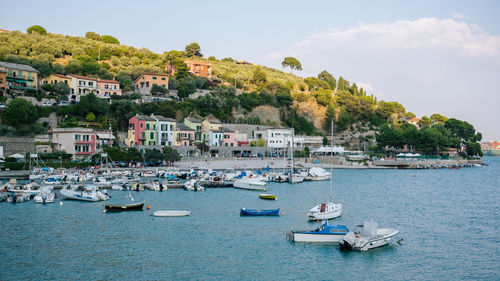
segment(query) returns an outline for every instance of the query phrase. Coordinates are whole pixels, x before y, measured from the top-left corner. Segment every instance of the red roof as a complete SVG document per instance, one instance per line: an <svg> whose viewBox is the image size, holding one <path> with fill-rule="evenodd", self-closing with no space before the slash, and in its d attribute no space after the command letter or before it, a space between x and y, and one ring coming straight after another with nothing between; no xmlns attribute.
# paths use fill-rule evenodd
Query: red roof
<svg viewBox="0 0 500 281"><path fill-rule="evenodd" d="M97 81L99 80L95 78L82 76L78 75L71 74L67 76L74 77L79 79L83 79Z"/></svg>
<svg viewBox="0 0 500 281"><path fill-rule="evenodd" d="M421 119L417 118L410 118L412 119L408 119L407 122L417 122Z"/></svg>
<svg viewBox="0 0 500 281"><path fill-rule="evenodd" d="M109 80L103 79L99 79L98 82L106 83L110 83L119 84L119 82L115 80Z"/></svg>
<svg viewBox="0 0 500 281"><path fill-rule="evenodd" d="M62 78L66 78L69 79L70 77L60 74L52 73L51 75Z"/></svg>

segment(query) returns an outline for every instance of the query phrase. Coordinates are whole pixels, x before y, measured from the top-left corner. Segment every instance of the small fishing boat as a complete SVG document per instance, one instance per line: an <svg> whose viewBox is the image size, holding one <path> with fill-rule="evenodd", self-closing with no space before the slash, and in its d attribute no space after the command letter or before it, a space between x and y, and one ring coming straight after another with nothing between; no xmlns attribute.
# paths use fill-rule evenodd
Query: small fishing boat
<svg viewBox="0 0 500 281"><path fill-rule="evenodd" d="M268 200L277 200L277 196L274 194L259 194L259 198L261 199Z"/></svg>
<svg viewBox="0 0 500 281"><path fill-rule="evenodd" d="M51 187L46 186L42 188L41 187L41 192L34 197L35 204L36 203L53 203L55 199L56 195Z"/></svg>
<svg viewBox="0 0 500 281"><path fill-rule="evenodd" d="M280 209L270 209L266 210L254 209L250 209L242 208L240 211L240 216L279 216L280 214Z"/></svg>
<svg viewBox="0 0 500 281"><path fill-rule="evenodd" d="M190 211L180 210L162 210L158 211L153 212L153 216L158 217L175 217L188 216L190 215Z"/></svg>
<svg viewBox="0 0 500 281"><path fill-rule="evenodd" d="M357 231L355 232L351 231L346 234L343 239L339 241L339 245L341 250L355 250L366 251L374 248L383 246L388 244L392 237L393 237L399 233L399 230L395 229L387 228L378 228L378 223L370 221L363 224L361 231Z"/></svg>
<svg viewBox="0 0 500 281"><path fill-rule="evenodd" d="M61 196L65 199L94 202L107 200L111 197L103 192L97 190L96 186L84 186L82 190L78 190L78 186L73 186L69 183L65 188L61 189L60 192Z"/></svg>
<svg viewBox="0 0 500 281"><path fill-rule="evenodd" d="M347 227L343 225L329 225L328 220L324 220L323 224L319 227L314 230L308 231L291 231L287 236L289 240L296 242L306 242L329 243L338 243L349 231Z"/></svg>
<svg viewBox="0 0 500 281"><path fill-rule="evenodd" d="M205 189L206 188L199 184L198 184L196 180L194 179L192 179L184 183L184 189L190 191L204 191Z"/></svg>
<svg viewBox="0 0 500 281"><path fill-rule="evenodd" d="M112 212L131 211L142 211L145 203L143 200L143 202L126 204L106 204L104 205L105 209L105 212Z"/></svg>
<svg viewBox="0 0 500 281"><path fill-rule="evenodd" d="M252 190L257 190L266 191L266 183L262 181L256 179L244 178L245 179L240 179L235 181L233 185L236 188Z"/></svg>

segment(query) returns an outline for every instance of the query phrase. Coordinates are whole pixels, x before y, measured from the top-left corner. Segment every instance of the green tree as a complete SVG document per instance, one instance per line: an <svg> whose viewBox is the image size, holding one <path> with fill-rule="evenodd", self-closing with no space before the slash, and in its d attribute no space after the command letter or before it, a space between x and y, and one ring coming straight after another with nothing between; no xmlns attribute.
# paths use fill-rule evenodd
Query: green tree
<svg viewBox="0 0 500 281"><path fill-rule="evenodd" d="M16 128L20 127L24 125L30 125L35 123L38 118L37 108L31 104L31 102L21 98L16 98L9 103L2 113L2 119L4 123L13 127Z"/></svg>
<svg viewBox="0 0 500 281"><path fill-rule="evenodd" d="M327 106L331 104L332 102L332 94L331 90L321 88L317 90L317 91L314 95L318 104L325 106Z"/></svg>
<svg viewBox="0 0 500 281"><path fill-rule="evenodd" d="M195 80L190 77L187 77L180 79L179 83L178 92L178 97L181 98L186 98L190 95L196 92L196 84Z"/></svg>
<svg viewBox="0 0 500 281"><path fill-rule="evenodd" d="M230 57L225 57L227 58L224 58L220 61L227 62L235 62L235 60L234 59Z"/></svg>
<svg viewBox="0 0 500 281"><path fill-rule="evenodd" d="M267 78L267 75L265 71L260 66L256 66L253 73L253 81L257 83L261 83L266 82Z"/></svg>
<svg viewBox="0 0 500 281"><path fill-rule="evenodd" d="M194 42L192 43L191 43L186 46L185 47L185 52L187 57L190 57L194 56L203 57L203 55L201 53L201 49L198 43Z"/></svg>
<svg viewBox="0 0 500 281"><path fill-rule="evenodd" d="M265 145L265 140L263 138L259 138L257 142L257 146L262 147L266 146Z"/></svg>
<svg viewBox="0 0 500 281"><path fill-rule="evenodd" d="M75 113L85 118L90 111L97 117L108 114L109 109L109 105L107 101L99 98L92 93L80 97L80 101L75 107Z"/></svg>
<svg viewBox="0 0 500 281"><path fill-rule="evenodd" d="M119 40L116 38L110 35L102 35L101 37L101 41L105 43L116 44L120 44Z"/></svg>
<svg viewBox="0 0 500 281"><path fill-rule="evenodd" d="M27 33L29 34L33 34L31 33L35 32L41 35L47 35L47 33L46 29L39 25L34 25L27 28Z"/></svg>
<svg viewBox="0 0 500 281"><path fill-rule="evenodd" d="M165 155L163 153L156 149L146 149L144 154L144 158L147 162L148 161L155 163L163 161L165 159Z"/></svg>
<svg viewBox="0 0 500 281"><path fill-rule="evenodd" d="M338 82L338 90L343 91L345 90L345 81L342 76L340 76Z"/></svg>
<svg viewBox="0 0 500 281"><path fill-rule="evenodd" d="M469 156L483 156L483 151L482 153L480 145L478 142L474 142L468 141L464 144L466 144L466 154Z"/></svg>
<svg viewBox="0 0 500 281"><path fill-rule="evenodd" d="M282 67L284 68L288 67L290 68L290 72L291 74L293 69L300 71L302 70L302 68L301 63L295 58L293 57L285 57L282 63Z"/></svg>
<svg viewBox="0 0 500 281"><path fill-rule="evenodd" d="M310 90L325 89L330 89L330 85L325 81L319 79L315 77L309 77L304 79L304 82L308 85Z"/></svg>
<svg viewBox="0 0 500 281"><path fill-rule="evenodd" d="M78 74L82 73L82 65L80 61L76 60L70 60L64 69L66 74Z"/></svg>
<svg viewBox="0 0 500 281"><path fill-rule="evenodd" d="M100 41L101 40L101 36L98 34L94 32L90 31L85 34L85 38L90 39L96 40Z"/></svg>
<svg viewBox="0 0 500 281"><path fill-rule="evenodd" d="M293 104L293 99L291 95L289 93L285 92L278 92L276 95L276 99L279 105L288 107Z"/></svg>
<svg viewBox="0 0 500 281"><path fill-rule="evenodd" d="M90 112L85 116L87 117L85 117L88 122L92 122L95 121L96 117L95 116L92 112Z"/></svg>
<svg viewBox="0 0 500 281"><path fill-rule="evenodd" d="M68 85L64 83L56 83L53 87L53 92L54 92L62 96L66 96L70 94L70 89Z"/></svg>
<svg viewBox="0 0 500 281"><path fill-rule="evenodd" d="M129 161L135 161L137 162L142 161L143 157L143 156L140 151L136 148L135 147L131 147L127 149L127 157Z"/></svg>
<svg viewBox="0 0 500 281"><path fill-rule="evenodd" d="M151 93L154 94L158 95L159 94L164 94L168 92L169 91L165 88L161 86L156 85L158 84L153 84L152 88L151 89Z"/></svg>
<svg viewBox="0 0 500 281"><path fill-rule="evenodd" d="M418 121L418 125L421 127L430 127L432 124L432 122L430 118L426 116L424 116Z"/></svg>
<svg viewBox="0 0 500 281"><path fill-rule="evenodd" d="M171 147L163 147L163 148L162 152L164 156L166 161L170 163L171 163L182 160L181 159L181 158L177 150L176 150Z"/></svg>
<svg viewBox="0 0 500 281"><path fill-rule="evenodd" d="M431 120L433 124L443 124L449 119L441 114L435 113L430 116L430 120Z"/></svg>
<svg viewBox="0 0 500 281"><path fill-rule="evenodd" d="M409 119L416 118L416 115L412 112L407 112L407 113L405 117L407 119Z"/></svg>
<svg viewBox="0 0 500 281"><path fill-rule="evenodd" d="M336 89L337 82L335 78L328 72L325 70L318 74L318 78L323 81L327 82L328 84L332 90Z"/></svg>

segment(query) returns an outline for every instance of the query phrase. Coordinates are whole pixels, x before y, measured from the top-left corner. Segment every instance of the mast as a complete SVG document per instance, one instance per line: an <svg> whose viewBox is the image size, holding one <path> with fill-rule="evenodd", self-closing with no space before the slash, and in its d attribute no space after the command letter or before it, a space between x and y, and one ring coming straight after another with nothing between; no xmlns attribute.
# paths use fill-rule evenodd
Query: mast
<svg viewBox="0 0 500 281"><path fill-rule="evenodd" d="M291 167L291 178L294 172L294 145L293 147L294 143L294 130L292 127L292 134L291 151L291 158L292 162Z"/></svg>
<svg viewBox="0 0 500 281"><path fill-rule="evenodd" d="M333 119L332 117L331 124L331 146L330 165L330 170L331 174L330 183L330 190L329 201L332 202L333 202Z"/></svg>

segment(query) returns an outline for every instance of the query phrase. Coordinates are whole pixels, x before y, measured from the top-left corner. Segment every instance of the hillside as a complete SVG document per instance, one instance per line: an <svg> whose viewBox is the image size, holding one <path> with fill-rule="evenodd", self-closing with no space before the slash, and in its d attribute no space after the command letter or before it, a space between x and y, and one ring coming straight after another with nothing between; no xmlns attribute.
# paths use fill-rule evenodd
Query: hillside
<svg viewBox="0 0 500 281"><path fill-rule="evenodd" d="M47 116L51 110L64 117L61 125L69 126L85 119L91 112L99 124L121 131L126 130L128 118L137 113L146 114L154 113L181 120L188 115L213 116L225 122L293 126L298 134L327 134L333 118L337 135L349 145L353 137L374 143L373 131L385 124L398 131L405 119L417 117L397 102L382 101L341 77L335 78L325 70L314 77L304 78L275 69L229 58L217 59L213 56L203 57L199 44L191 43L182 51L173 50L158 54L147 49L121 45L115 37L88 32L84 38L48 33L41 27L30 33L16 31L0 33L0 60L31 65L40 71L40 76L44 77L52 73L85 75L118 80L125 96L115 97L111 105L90 97L81 104L65 109L38 109L37 117ZM132 82L144 72L166 73L166 69L174 69L176 74L169 79L169 90L176 90L181 100L138 104L133 100L141 97L134 92ZM212 79L189 75L185 59L207 62L212 64ZM423 116L417 124L424 127L444 124L448 118L435 113L431 118ZM36 93L26 93L37 98L48 97L65 100L64 95L46 88ZM296 72L303 68L296 58L286 57L283 64ZM450 132L437 128L430 133L434 139L448 139ZM39 125L31 128L15 127L18 134L44 131ZM198 89L205 89L211 93L192 99L188 98ZM382 142L388 146L401 147L400 143L389 137ZM449 141L442 141L441 146L449 146ZM34 121L31 117L27 122L34 126ZM423 142L429 136L421 136ZM8 120L9 116L2 116Z"/></svg>

